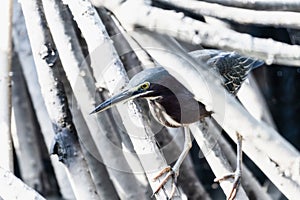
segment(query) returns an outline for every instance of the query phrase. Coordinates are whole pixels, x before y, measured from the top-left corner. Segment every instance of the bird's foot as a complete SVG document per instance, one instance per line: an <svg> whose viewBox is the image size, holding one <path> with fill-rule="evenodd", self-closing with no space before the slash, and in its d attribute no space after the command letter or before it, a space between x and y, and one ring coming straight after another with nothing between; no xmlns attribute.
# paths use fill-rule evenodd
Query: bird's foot
<svg viewBox="0 0 300 200"><path fill-rule="evenodd" d="M237 166L235 172L233 173L228 174L220 178L215 178L214 181L216 182L220 182L232 178L234 179L232 188L229 195L227 199L230 200L231 200L235 199L237 192L239 186L241 181L242 171L242 135L240 135L237 131Z"/></svg>
<svg viewBox="0 0 300 200"><path fill-rule="evenodd" d="M227 200L231 200L235 199L239 185L240 185L241 177L241 171L237 169L234 173L227 174L222 177L216 178L214 180L215 182L219 182L230 179L231 178L233 178L234 179L232 188L228 197Z"/></svg>
<svg viewBox="0 0 300 200"><path fill-rule="evenodd" d="M176 184L177 178L179 174L179 171L169 166L167 166L167 167L161 170L153 179L153 181L157 181L158 179L159 178L165 174L166 174L164 178L161 182L160 184L154 192L153 195L157 194L162 187L167 183L170 178L173 178L172 184L172 188L170 194L169 193L169 198L170 200L173 196L175 192L176 188Z"/></svg>

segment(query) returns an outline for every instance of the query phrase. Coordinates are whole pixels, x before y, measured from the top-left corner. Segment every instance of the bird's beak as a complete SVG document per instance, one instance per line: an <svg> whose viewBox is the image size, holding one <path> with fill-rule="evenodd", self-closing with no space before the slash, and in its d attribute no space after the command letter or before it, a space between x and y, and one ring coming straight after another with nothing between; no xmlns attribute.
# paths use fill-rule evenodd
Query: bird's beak
<svg viewBox="0 0 300 200"><path fill-rule="evenodd" d="M90 114L92 114L96 113L101 112L110 108L114 106L119 103L128 101L134 98L134 92L131 90L126 90L122 92L121 93L114 96L106 100L97 106Z"/></svg>

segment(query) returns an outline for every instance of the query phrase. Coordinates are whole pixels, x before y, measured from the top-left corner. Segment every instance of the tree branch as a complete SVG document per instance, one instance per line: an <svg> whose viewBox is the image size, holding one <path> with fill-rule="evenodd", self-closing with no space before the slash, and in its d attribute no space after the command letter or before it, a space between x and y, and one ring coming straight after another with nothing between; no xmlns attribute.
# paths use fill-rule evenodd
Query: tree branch
<svg viewBox="0 0 300 200"><path fill-rule="evenodd" d="M242 176L241 183L246 192L250 199L260 199L271 200L271 198L264 189L255 178L253 175L245 165L243 165L242 168ZM215 124L211 122L213 121L211 120L207 120L209 125L209 131L213 138L217 138L217 142L222 150L222 151L228 160L230 164L232 167L236 166L237 159L235 154L228 142L224 139L225 138L219 134L221 134L220 130L217 129Z"/></svg>
<svg viewBox="0 0 300 200"><path fill-rule="evenodd" d="M222 5L229 6L244 8L258 10L273 10L292 11L300 11L300 3L299 1L291 0L284 0L286 1L278 0L202 0L204 1L212 3L217 3Z"/></svg>
<svg viewBox="0 0 300 200"><path fill-rule="evenodd" d="M2 154L0 161L0 166L4 167L5 169L13 171L13 150L11 136L11 69L12 47L12 14L13 6L12 0L5 0L3 6L3 10L0 17L0 23L3 28L2 34L0 41L0 92L1 90L0 97L0 145L3 149Z"/></svg>
<svg viewBox="0 0 300 200"><path fill-rule="evenodd" d="M105 165L101 163L102 159L97 148L95 143L91 138L91 134L84 119L83 115L80 109L78 109L77 100L81 101L82 91L80 91L80 97L76 88L76 79L78 75L80 67L84 60L77 37L74 30L72 17L67 7L61 1L53 0L43 1L45 14L49 27L57 48L68 79L64 88L73 86L73 90L69 87L70 92L76 91L74 99L73 93L68 97L72 99L69 100L72 104L71 110L74 117L74 122L78 131L78 136L81 141L81 145L84 150L90 168L99 196L103 199L111 198L112 199L119 199L118 195L112 183ZM91 167L90 163L96 164ZM102 176L97 176L100 172Z"/></svg>
<svg viewBox="0 0 300 200"><path fill-rule="evenodd" d="M10 172L6 170L0 166L0 186L1 184L0 191L0 198L9 199L30 199L41 200L45 200L45 198L41 196L41 195L31 188L24 183Z"/></svg>
<svg viewBox="0 0 300 200"><path fill-rule="evenodd" d="M70 176L71 184L75 192L76 198L83 199L99 199L97 192L89 171L81 169L87 169L87 165L80 147L77 136L77 132L73 123L66 96L63 84L61 80L59 69L62 67L57 53L48 28L46 20L44 17L43 8L40 0L27 2L23 1L21 3L32 49L33 51L33 56L37 67L37 71L43 96L46 102L46 107L49 113L53 128L55 132L54 143L52 147L51 153L58 155L60 161L64 163L68 170ZM34 18L34 23L30 20Z"/></svg>
<svg viewBox="0 0 300 200"><path fill-rule="evenodd" d="M247 34L241 33L222 27L216 27L203 22L198 21L191 18L183 16L182 13L177 13L173 11L161 9L138 3L134 1L127 1L117 7L115 1L103 1L103 4L115 14L124 26L141 26L153 31L171 36L183 41L197 45L202 44L206 46L227 50L234 50L243 54L265 60L266 64L281 64L293 66L300 66L300 46L295 45L291 45L284 43L275 41L271 39L264 39L253 37ZM128 17L129 8L137 11L131 13L130 17ZM162 20L161 16L164 16ZM126 29L130 30L130 27Z"/></svg>
<svg viewBox="0 0 300 200"><path fill-rule="evenodd" d="M189 126L196 141L204 155L212 170L216 177L221 177L234 171L230 165L222 150L217 142L218 137L221 135L211 134L211 129L204 121L202 122L196 124L192 124ZM228 197L231 191L232 185L231 181L226 180L228 181L224 181L220 182L220 186L221 186L226 196ZM240 186L239 190L238 190L236 198L239 199L248 199L248 198L242 186Z"/></svg>
<svg viewBox="0 0 300 200"><path fill-rule="evenodd" d="M15 0L14 3L14 9L15 9L13 21L14 21L13 38L15 51L17 52L28 88L32 101L36 116L40 126L43 137L48 148L47 149L49 150L52 143L54 133L51 122L45 104L44 100L41 93L41 89L37 77L35 64L33 58L29 40L26 28L23 14L21 10L20 4ZM53 167L54 167L56 178L58 182L62 196L67 199L74 199L75 197L64 167L55 157L51 157L51 162Z"/></svg>
<svg viewBox="0 0 300 200"><path fill-rule="evenodd" d="M31 99L28 92L27 85L24 79L23 73L18 59L15 53L12 62L13 78L12 76L13 85L12 89L13 117L15 124L15 129L17 130L12 129L12 134L14 146L18 161L18 165L20 170L22 180L30 187L31 187L42 194L47 198L47 194L59 193L59 192L55 183L53 184L52 177L49 177L49 175L45 169L43 161L45 156L49 156L48 152L44 153L41 148L43 143L40 138L40 128L38 123L33 109L31 103ZM44 179L42 177L48 177Z"/></svg>
<svg viewBox="0 0 300 200"><path fill-rule="evenodd" d="M251 73L248 77L249 81L244 83L240 89L237 95L239 99L243 105L252 116L259 121L261 121L265 122L276 130L277 129L274 122L271 114L267 104L253 76Z"/></svg>
<svg viewBox="0 0 300 200"><path fill-rule="evenodd" d="M186 195L188 199L193 200L201 199L206 200L211 200L211 198L200 181L198 180L196 172L190 156L188 155L180 167L180 170L178 178L178 184ZM160 145L163 153L168 163L173 163L175 159L177 159L182 151L182 147L184 138L179 136L185 134L180 128L176 129L176 133L172 136L168 131L168 129L164 127L155 136L155 137ZM153 118L153 127L161 126Z"/></svg>
<svg viewBox="0 0 300 200"><path fill-rule="evenodd" d="M253 24L278 27L298 28L300 27L300 23L298 19L300 18L300 13L295 12L281 11L260 11L240 8L230 7L225 6L218 4L204 2L200 1L192 0L185 1L175 0L154 0L154 2L158 2L163 4L163 5L176 7L176 8L188 11L195 14L200 15L215 17L220 19L227 20L242 24Z"/></svg>

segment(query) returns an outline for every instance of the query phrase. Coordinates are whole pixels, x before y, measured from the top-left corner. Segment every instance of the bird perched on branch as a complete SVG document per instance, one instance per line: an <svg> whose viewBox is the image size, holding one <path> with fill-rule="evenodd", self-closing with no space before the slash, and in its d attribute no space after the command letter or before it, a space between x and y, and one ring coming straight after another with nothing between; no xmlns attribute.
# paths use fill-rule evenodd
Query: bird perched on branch
<svg viewBox="0 0 300 200"><path fill-rule="evenodd" d="M212 112L206 110L205 105L195 99L193 94L172 76L162 66L145 70L135 75L130 81L126 90L108 99L96 107L90 114L101 112L119 103L134 99L143 98L147 100L152 114L156 120L164 126L173 127L185 127L185 138L184 149L173 167L168 167L160 172L154 179L161 177L165 173L167 173L161 184L154 193L157 193L162 186L166 183L168 179L172 176L176 179L179 174L179 168L191 147L191 140L189 131L187 125L212 115ZM218 50L199 50L190 53L195 59L205 64L219 74L222 79L222 83L227 90L234 95L237 93L241 85L251 70L263 64L261 61L246 57L234 52L226 52ZM234 186L231 192L230 199L234 198L240 179L241 169L239 164L235 173L223 177L216 181L220 181L231 177L235 177L235 181ZM239 162L241 162L241 156L238 156ZM240 145L240 140L238 143L238 150Z"/></svg>

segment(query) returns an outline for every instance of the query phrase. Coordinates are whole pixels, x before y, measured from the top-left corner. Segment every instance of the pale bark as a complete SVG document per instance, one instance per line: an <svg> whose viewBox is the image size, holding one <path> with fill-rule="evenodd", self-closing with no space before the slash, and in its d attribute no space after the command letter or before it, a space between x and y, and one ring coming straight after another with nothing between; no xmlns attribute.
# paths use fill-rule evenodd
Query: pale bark
<svg viewBox="0 0 300 200"><path fill-rule="evenodd" d="M219 136L221 135L214 135L210 133L210 128L204 122L196 124L192 124L189 126L191 130L193 135L205 157L211 168L216 177L222 177L226 174L228 174L234 172L234 169L232 169L229 163L222 150L217 142ZM226 196L228 197L230 193L232 188L232 184L230 180L228 180L220 182L220 186L221 186ZM235 198L240 199L248 199L248 198L242 186L240 186Z"/></svg>
<svg viewBox="0 0 300 200"><path fill-rule="evenodd" d="M237 95L242 104L244 105L247 110L253 117L259 121L262 121L267 123L267 124L275 129L277 129L274 122L267 104L253 76L250 74L248 77L248 81L245 82L241 87Z"/></svg>
<svg viewBox="0 0 300 200"><path fill-rule="evenodd" d="M72 91L71 86L76 92L76 80L72 79L73 75L71 74L79 75L76 74L77 70L74 70L73 66L80 66L84 60L77 37L74 30L72 18L66 7L60 1L48 0L43 0L45 13L51 33L58 49L62 62L67 73L66 75L71 83L69 84L66 80L65 87ZM92 151L92 153L97 155L91 155L89 151L96 149L95 142L91 139L91 135L80 109L79 111L78 106L75 96L80 99L77 92L74 97L72 92L69 102L72 103L71 108L74 118L74 122L78 131L78 136L81 141L81 145L84 149L84 153L89 164L89 168L93 177L99 196L103 199L118 199L118 196L108 174L106 167L100 162L102 159L98 151ZM71 65L74 61L76 65ZM82 91L80 91L80 95L82 95Z"/></svg>
<svg viewBox="0 0 300 200"><path fill-rule="evenodd" d="M135 26L143 27L149 30L168 35L180 40L197 45L203 45L220 49L229 50L234 50L243 54L265 60L266 64L281 64L293 66L295 67L300 66L300 46L296 45L291 45L284 43L275 41L272 39L265 39L254 37L248 34L243 33L239 33L233 30L222 27L218 27L184 16L183 13L178 13L171 10L165 10L145 5L139 1L129 1L119 4L118 0L114 1L111 0L101 1L101 3L113 12L121 22L125 26L130 30ZM129 12L131 15L127 16Z"/></svg>
<svg viewBox="0 0 300 200"><path fill-rule="evenodd" d="M70 23L61 24L60 16L58 16L56 10L51 17L55 17L60 23L53 24L53 21L49 21L49 25L52 31L53 36L56 42L59 52L62 52L61 55L62 62L68 78L72 87L74 94L80 106L81 111L96 145L96 149L89 141L83 139L89 137L89 135L80 135L80 137L83 141L84 147L101 162L106 165L111 178L121 198L137 198L135 199L143 198L137 188L139 188L137 181L132 173L127 173L131 170L129 167L127 162L124 157L123 152L114 145L121 146L117 140L116 136L119 132L116 132L115 125L109 121L111 121L110 116L106 114L99 116L98 120L88 115L89 112L94 109L96 102L102 101L101 94L95 92L99 89L95 88L94 79L88 66L81 52L80 47L76 39L74 31L70 27ZM70 40L72 45L69 44ZM129 181L132 184L128 184Z"/></svg>
<svg viewBox="0 0 300 200"><path fill-rule="evenodd" d="M136 53L130 46L129 42L127 41L126 34L123 34L125 31L122 26L118 23L117 19L111 14L103 7L99 7L98 9L99 15L109 35L122 62L129 78L130 79L136 74L144 69L142 67L142 62L138 59Z"/></svg>
<svg viewBox="0 0 300 200"><path fill-rule="evenodd" d="M47 177L43 164L43 156L40 147L39 141L38 134L40 134L39 127L35 118L34 112L31 105L31 100L29 95L27 91L26 83L23 76L20 64L16 55L13 58L13 65L12 69L14 74L12 78L13 84L12 89L12 93L13 115L14 113L13 121L16 129L12 132L14 147L16 152L18 163L20 170L22 179L28 186L41 193L51 193L51 191L55 190L55 187L51 188L47 188L47 185L51 185L48 179L43 179L40 177Z"/></svg>
<svg viewBox="0 0 300 200"><path fill-rule="evenodd" d="M242 168L242 176L241 183L246 192L249 197L249 199L271 200L272 199L267 193L265 188L257 181L253 175L245 165L243 165ZM222 152L226 157L230 164L233 168L233 170L236 165L237 159L235 153L232 149L228 142L225 140L223 136L221 136L221 131L220 127L219 130L216 125L210 120L208 122L209 128L207 129L211 130L209 132L212 136L212 137L217 139L216 141L222 150Z"/></svg>
<svg viewBox="0 0 300 200"><path fill-rule="evenodd" d="M237 7L244 8L259 10L274 10L293 11L300 11L300 1L290 0L244 0L204 0L204 1L212 3L218 3L222 5Z"/></svg>
<svg viewBox="0 0 300 200"><path fill-rule="evenodd" d="M164 4L167 6L173 6L180 10L180 9L190 11L188 12L194 13L199 15L215 17L220 19L224 19L245 25L250 24L255 24L260 25L277 27L298 28L300 27L300 23L298 19L300 18L300 13L295 12L279 11L260 11L248 9L229 7L217 4L209 3L201 1L191 0L184 1L176 0L155 0L155 2L159 2Z"/></svg>
<svg viewBox="0 0 300 200"><path fill-rule="evenodd" d="M11 68L12 46L12 13L13 5L12 0L5 0L2 5L3 9L0 15L0 23L3 29L2 34L0 41L0 102L0 145L2 154L0 161L0 166L5 168L5 169L13 171L13 155L11 135Z"/></svg>
<svg viewBox="0 0 300 200"><path fill-rule="evenodd" d="M0 166L0 186L1 184L0 191L0 198L3 198L4 200L15 199L30 199L41 200L45 200L45 198L41 196L41 195L31 188L24 183L10 172L6 170Z"/></svg>
<svg viewBox="0 0 300 200"><path fill-rule="evenodd" d="M13 22L14 20L13 38L15 51L17 52L21 65L25 78L32 101L36 116L38 121L48 150L49 150L51 145L54 134L50 118L49 117L41 91L36 72L36 69L32 54L29 40L25 24L24 17L21 10L20 4L15 0L14 3L14 9L16 9L14 13ZM75 197L64 167L57 159L58 158L51 157L51 162L55 172L56 178L58 182L62 196L66 199L74 199Z"/></svg>
<svg viewBox="0 0 300 200"><path fill-rule="evenodd" d="M100 17L110 38L113 42L113 44L124 67L129 78L133 77L136 74L142 70L141 62L138 59L135 53L131 48L129 44L124 36L121 31L122 27L117 25L117 21L105 8L101 7L97 9L97 10ZM143 167L139 160L129 135L127 134L120 134L120 137L124 146L124 151L134 152L130 154L126 154L129 163L135 163L132 167L138 171L143 171ZM150 197L153 193L148 180L145 173L136 173L135 175L137 178L145 187L141 189L145 190L146 195ZM122 119L116 108L111 109L114 120L118 121L122 121ZM125 130L125 127L120 124L119 123L120 129ZM141 111L143 115L147 115L142 108ZM104 95L104 98L109 98L109 95Z"/></svg>
<svg viewBox="0 0 300 200"><path fill-rule="evenodd" d="M88 170L82 170L87 169L87 165L82 153L77 136L77 132L72 121L72 117L68 105L63 85L60 79L58 68L62 67L49 31L46 25L46 21L42 12L43 8L40 1L34 1L28 2L22 1L21 3L32 49L41 88L46 104L55 133L54 141L51 152L58 155L60 161L62 161L68 170L67 171L71 181L71 185L77 199L99 199L94 183ZM30 20L35 18L35 21Z"/></svg>

